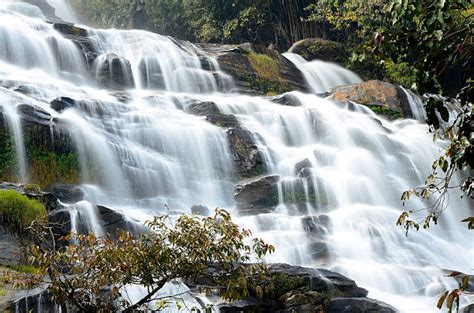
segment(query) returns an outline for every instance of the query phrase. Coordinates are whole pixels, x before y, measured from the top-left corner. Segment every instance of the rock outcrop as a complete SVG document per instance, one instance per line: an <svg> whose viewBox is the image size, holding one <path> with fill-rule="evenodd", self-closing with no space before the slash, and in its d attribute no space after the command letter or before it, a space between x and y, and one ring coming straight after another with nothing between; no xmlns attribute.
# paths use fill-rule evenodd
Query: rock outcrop
<svg viewBox="0 0 474 313"><path fill-rule="evenodd" d="M199 46L211 55L214 55L217 59L221 70L232 76L239 91L251 94L280 94L287 91L296 90L306 90L305 80L302 73L289 61L278 52L274 50L256 47L250 44L232 45L224 45L202 44Z"/></svg>
<svg viewBox="0 0 474 313"><path fill-rule="evenodd" d="M251 131L238 128L231 128L226 131L230 146L238 172L241 177L251 177L263 174L265 171L265 164L263 154L259 149L255 142L255 138Z"/></svg>
<svg viewBox="0 0 474 313"><path fill-rule="evenodd" d="M278 183L281 178L277 175L271 175L269 176L264 176L258 177L239 183L236 187L234 197L239 214L244 215L257 215L259 214L273 212L278 204Z"/></svg>
<svg viewBox="0 0 474 313"><path fill-rule="evenodd" d="M308 61L314 60L316 59L324 61L337 63L344 64L348 60L349 56L348 49L342 44L338 42L331 41L319 38L308 38L295 42L287 52L298 54L300 55Z"/></svg>
<svg viewBox="0 0 474 313"><path fill-rule="evenodd" d="M334 88L329 94L329 98L335 101L342 102L352 101L369 107L376 113L391 119L406 117L411 118L413 117L407 95L401 87L389 83L376 80L370 80L358 84L346 85Z"/></svg>
<svg viewBox="0 0 474 313"><path fill-rule="evenodd" d="M133 79L132 71L130 63L128 60L114 53L109 53L104 55L100 55L95 61L96 81L99 86L109 89L116 90L122 90L134 87L135 83Z"/></svg>

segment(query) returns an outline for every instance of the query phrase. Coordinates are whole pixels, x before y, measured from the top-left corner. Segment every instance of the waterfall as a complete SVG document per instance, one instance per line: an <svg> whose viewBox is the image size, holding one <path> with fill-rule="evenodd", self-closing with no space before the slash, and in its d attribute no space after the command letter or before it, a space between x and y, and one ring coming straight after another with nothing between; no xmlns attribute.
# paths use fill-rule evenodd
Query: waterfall
<svg viewBox="0 0 474 313"><path fill-rule="evenodd" d="M136 220L145 220L168 209L171 214L190 213L193 205L227 208L241 226L252 230L253 234L276 246L276 253L267 257L267 261L325 267L348 275L370 291L370 296L387 302L406 312L434 312L436 298L443 288L456 286L455 279L443 277L446 269L471 272L474 248L468 244L470 233L459 224L459 220L473 214L472 203L452 193L450 207L443 215L438 226L420 233L413 232L408 236L394 223L402 210L400 196L406 189L420 185L431 171L431 164L442 152L443 142L433 142L426 125L413 120L388 121L376 115L366 107L353 103L347 105L335 103L316 95L292 92L285 95L295 100L295 106L280 105L265 97L255 97L231 93L234 88L232 78L220 69L216 59L192 44L145 31L86 28L87 39L96 54L89 67L78 47L58 32L33 9L12 9L2 5L0 16L0 101L14 139L21 176L28 177L26 155L20 115L16 111L17 105L24 104L47 113L50 120L66 129L78 156L85 200L70 206L73 230L83 227L100 235L103 231L97 220L96 204L113 208ZM243 214L234 199L235 184L241 182L226 128L210 123L204 114L196 113L196 108L225 116L235 116L237 126L248 132L262 156L266 175L277 177L276 198L276 205L267 211ZM336 65L318 61L308 62L293 53L285 55L301 70L314 93L324 93L335 86L361 81L355 74ZM68 97L73 104L59 111L52 108L51 102L59 97ZM51 1L62 19L68 19L58 4L68 1ZM422 203L414 198L406 208L422 207ZM129 297L139 296L141 291L131 287ZM422 119L422 112L412 108L416 119ZM170 285L169 289L178 292L184 286Z"/></svg>
<svg viewBox="0 0 474 313"><path fill-rule="evenodd" d="M28 182L27 166L27 160L24 141L23 130L21 120L19 115L17 111L16 105L11 102L9 98L2 98L1 108L3 109L4 117L6 120L13 138L15 149L18 171L18 178L20 182L24 183ZM0 92L5 88L0 87Z"/></svg>
<svg viewBox="0 0 474 313"><path fill-rule="evenodd" d="M317 94L328 92L330 90L335 87L343 85L358 83L362 81L358 75L349 70L342 67L334 63L326 62L320 60L316 60L308 62L300 55L292 53L285 53L284 56L293 63L296 67L302 71L307 83L312 91Z"/></svg>
<svg viewBox="0 0 474 313"><path fill-rule="evenodd" d="M79 23L79 19L77 17L68 0L47 0L47 1L51 6L55 8L55 15L63 20L67 22L78 23Z"/></svg>

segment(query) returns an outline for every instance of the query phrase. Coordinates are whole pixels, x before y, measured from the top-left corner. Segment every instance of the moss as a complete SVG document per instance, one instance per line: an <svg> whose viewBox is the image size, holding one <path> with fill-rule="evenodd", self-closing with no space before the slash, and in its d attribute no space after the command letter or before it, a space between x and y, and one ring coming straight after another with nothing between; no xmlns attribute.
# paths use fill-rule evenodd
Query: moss
<svg viewBox="0 0 474 313"><path fill-rule="evenodd" d="M0 131L0 181L9 181L13 182L17 180L16 173L18 172L17 169L16 157L14 145L13 141L10 135L4 131Z"/></svg>
<svg viewBox="0 0 474 313"><path fill-rule="evenodd" d="M6 267L10 269L19 273L28 274L34 274L38 273L39 269L38 268L31 265L6 265Z"/></svg>
<svg viewBox="0 0 474 313"><path fill-rule="evenodd" d="M0 218L2 223L14 231L22 231L32 223L36 219L44 217L46 213L46 210L44 205L38 201L29 198L13 190L0 190Z"/></svg>
<svg viewBox="0 0 474 313"><path fill-rule="evenodd" d="M253 52L248 53L248 59L257 76L245 74L241 75L239 78L255 86L257 90L261 91L263 94L272 95L280 94L291 91L291 87L285 80L282 75L278 61L267 55Z"/></svg>
<svg viewBox="0 0 474 313"><path fill-rule="evenodd" d="M75 152L71 152L57 153L40 149L30 148L28 152L28 156L30 160L30 180L34 182L43 188L48 188L58 183L63 184L76 184L80 182L80 174L78 156Z"/></svg>
<svg viewBox="0 0 474 313"><path fill-rule="evenodd" d="M40 193L41 191L41 187L39 185L35 184L25 184L23 187L24 191L27 193Z"/></svg>
<svg viewBox="0 0 474 313"><path fill-rule="evenodd" d="M390 120L394 120L396 119L403 118L403 113L398 111L396 111L386 107L374 105L365 105L369 108L375 113L378 115L384 116Z"/></svg>

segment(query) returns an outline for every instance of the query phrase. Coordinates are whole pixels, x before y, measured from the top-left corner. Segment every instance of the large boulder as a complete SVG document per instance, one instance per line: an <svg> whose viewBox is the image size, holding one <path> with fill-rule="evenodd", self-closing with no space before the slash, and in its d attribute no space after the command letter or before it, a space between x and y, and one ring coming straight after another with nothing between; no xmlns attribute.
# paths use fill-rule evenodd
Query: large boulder
<svg viewBox="0 0 474 313"><path fill-rule="evenodd" d="M238 128L230 128L226 132L235 163L238 173L242 177L251 177L263 174L265 171L265 164L263 154L259 149L255 142L254 134L250 131Z"/></svg>
<svg viewBox="0 0 474 313"><path fill-rule="evenodd" d="M332 313L389 313L394 313L398 311L395 308L383 302L368 298L336 298L331 300L327 313Z"/></svg>
<svg viewBox="0 0 474 313"><path fill-rule="evenodd" d="M391 119L406 117L412 118L413 114L410 107L408 95L402 88L389 83L377 80L369 80L361 83L341 86L333 89L329 95L330 99L341 102L347 102L352 101L369 107L376 113ZM411 96L415 97L417 96L411 93Z"/></svg>
<svg viewBox="0 0 474 313"><path fill-rule="evenodd" d="M257 215L257 214L273 212L278 204L278 184L281 178L277 175L270 175L268 176L264 176L258 177L245 181L239 183L236 187L234 198L235 198L236 206L240 215Z"/></svg>
<svg viewBox="0 0 474 313"><path fill-rule="evenodd" d="M348 60L349 56L348 50L342 43L322 39L320 38L308 38L295 42L287 52L298 54L300 55L308 61L314 60L316 59L324 61L337 63L344 64Z"/></svg>
<svg viewBox="0 0 474 313"><path fill-rule="evenodd" d="M293 90L297 90L306 91L306 86L303 74L289 61L278 52L273 50L255 46L248 44L234 45L201 44L200 47L212 56L215 56L221 69L228 74L232 76L239 91L252 94L279 94Z"/></svg>

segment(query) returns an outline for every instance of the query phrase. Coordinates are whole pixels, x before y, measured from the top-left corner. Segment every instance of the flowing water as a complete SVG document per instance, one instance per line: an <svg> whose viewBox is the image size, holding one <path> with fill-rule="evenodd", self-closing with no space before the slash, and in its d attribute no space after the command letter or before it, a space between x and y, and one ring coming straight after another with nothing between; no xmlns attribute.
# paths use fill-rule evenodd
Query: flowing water
<svg viewBox="0 0 474 313"><path fill-rule="evenodd" d="M385 121L365 107L354 103L338 104L312 94L290 93L297 106L279 105L263 97L254 97L230 93L233 88L232 79L220 70L217 62L194 45L144 31L102 30L88 29L88 35L98 54L93 64L87 65L77 47L43 20L37 10L14 7L9 3L0 6L0 85L0 106L15 143L20 180L26 181L28 176L24 141L18 105L25 104L48 113L55 122L66 126L78 153L86 200L70 206L71 216L89 230L101 234L94 203L104 205L126 214L133 219L142 221L169 208L175 212L189 213L192 205L229 208L239 224L276 246L276 253L268 257L267 262L283 262L299 265L325 267L345 274L370 291L369 296L389 303L406 312L434 312L436 296L445 288L456 286L455 280L445 278L444 268L472 272L474 253L470 233L458 224L461 219L473 213L471 204L452 194L450 208L444 215L439 226L420 233L411 232L408 238L395 222L402 209L399 195L408 188L419 185L430 171L432 161L440 154L443 143L433 143L427 126L414 120ZM225 130L207 122L205 117L190 114L192 104L213 101L221 113L235 115L243 128L251 132L263 156L268 174L279 175L278 204L272 213L241 216L233 200L234 187L239 179ZM325 63L304 63L297 55L287 55L303 72L314 93L320 93L338 85L361 81L354 73ZM131 87L125 92L112 91L100 85L100 74L112 59L119 60L120 68ZM51 108L50 102L61 95L74 99L77 105L60 113ZM421 207L421 203L413 200L409 207ZM68 3L64 1L49 1L61 12L56 2ZM139 295L139 291L131 291L131 299Z"/></svg>
<svg viewBox="0 0 474 313"><path fill-rule="evenodd" d="M357 74L334 63L326 62L319 60L307 61L300 55L292 53L285 53L284 56L289 60L294 63L297 68L301 70L312 92L318 94L327 92L335 87L362 82L361 78Z"/></svg>

